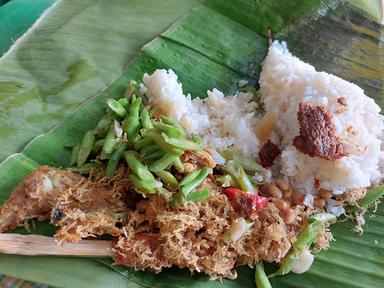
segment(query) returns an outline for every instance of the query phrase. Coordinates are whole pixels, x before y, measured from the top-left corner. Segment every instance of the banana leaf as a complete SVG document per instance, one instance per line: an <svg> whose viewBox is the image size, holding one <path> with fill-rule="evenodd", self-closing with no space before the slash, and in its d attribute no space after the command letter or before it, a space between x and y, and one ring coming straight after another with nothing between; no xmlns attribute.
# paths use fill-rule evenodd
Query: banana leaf
<svg viewBox="0 0 384 288"><path fill-rule="evenodd" d="M233 92L239 79L247 79L255 83L267 48L266 27L271 25L279 38L287 40L290 48L296 55L322 69L352 81L361 86L383 107L384 61L382 32L383 28L368 15L348 5L333 1L248 1L212 0L200 5L143 48L133 62L123 71L126 64L120 51L109 68L110 75L101 66L113 58L111 53L117 51L101 48L90 50L80 45L79 55L92 60L98 74L109 80L90 88L97 80L92 78L76 83L76 87L61 85L59 94L54 94L58 88L49 88L54 97L45 95L47 90L37 89L34 95L22 95L22 99L41 97L58 101L57 106L69 98L73 113L63 113L47 118L45 123L22 139L26 141L67 115L63 120L47 133L42 134L28 143L21 153L12 155L0 164L0 201L4 201L17 183L38 165L46 164L65 167L69 160L69 151L64 148L65 144L78 142L85 131L93 127L105 109L104 100L110 97L115 98L120 97L130 79L139 80L144 72L150 72L157 68L172 68L179 76L185 90L195 96L204 97L207 89L216 87L228 93ZM170 269L156 275L111 265L110 260L73 258L6 256L0 254L0 272L30 280L62 287L101 287L105 286L130 287L254 287L252 270L248 268L238 268L239 276L236 281L211 282L203 275L190 276L186 270ZM383 287L384 246L383 241L384 208L382 204L373 218L367 217L365 232L361 237L352 233L353 222L334 224L333 230L336 240L328 251L320 253L310 271L302 275L289 275L272 279L273 287ZM79 28L79 22L88 20L95 15L107 19L112 13L105 12L106 18L91 5L86 10L83 5L80 14L78 5L63 1L57 5L37 27L35 31L43 31L55 23L65 22L67 27ZM15 51L34 48L30 55L38 55L41 49L32 38L28 38L6 56L0 66L0 76L12 67L17 70L25 60L25 67L31 67L32 59L14 58ZM69 29L54 38L50 33L41 33L39 41L46 40L52 45L45 48L51 53L44 61L47 68L53 65L54 54L65 55L68 61L55 71L66 76L64 66L73 62L69 50L60 51L60 45ZM44 81L60 82L57 75L38 70L30 70L38 83ZM52 231L50 226L37 224L32 233L49 235ZM26 126L10 133L24 134L29 129L33 129L34 123L22 122ZM108 23L111 35L118 38L123 29ZM96 66L97 55L92 54L103 50L108 57ZM2 154L7 155L24 146L15 137L16 146ZM119 10L127 12L131 2L119 1ZM127 21L124 14L114 13L114 20L123 23ZM92 27L86 26L75 38L78 42ZM21 95L11 89L18 90L8 83L8 93L14 96ZM87 36L85 42L99 45L95 38ZM86 62L80 65L87 76L89 70ZM72 102L74 95L83 101ZM143 13L137 4L135 13ZM48 113L41 110L39 117ZM137 22L145 18L136 16ZM3 63L11 65L6 70ZM33 109L29 105L23 109ZM23 121L29 118L24 114Z"/></svg>
<svg viewBox="0 0 384 288"><path fill-rule="evenodd" d="M2 0L0 3L1 9L0 10L0 56L32 25L45 9L47 9L55 0L37 0L33 1L19 0L13 0L6 5L2 6L1 5L6 4L7 1Z"/></svg>

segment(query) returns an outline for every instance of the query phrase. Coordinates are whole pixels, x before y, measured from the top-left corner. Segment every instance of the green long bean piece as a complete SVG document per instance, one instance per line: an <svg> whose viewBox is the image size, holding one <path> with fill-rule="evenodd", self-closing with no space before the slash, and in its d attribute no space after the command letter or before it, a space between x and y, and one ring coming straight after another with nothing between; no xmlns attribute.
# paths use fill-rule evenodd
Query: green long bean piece
<svg viewBox="0 0 384 288"><path fill-rule="evenodd" d="M124 98L122 98L117 101L124 107L126 111L128 111L130 106L129 103L128 99Z"/></svg>
<svg viewBox="0 0 384 288"><path fill-rule="evenodd" d="M163 182L172 186L177 187L179 184L177 180L170 172L164 170L162 171L156 173L156 174Z"/></svg>
<svg viewBox="0 0 384 288"><path fill-rule="evenodd" d="M102 150L102 154L106 155L110 155L113 151L120 140L120 139L116 137L114 130L114 127L112 126L109 131L105 139L105 141Z"/></svg>
<svg viewBox="0 0 384 288"><path fill-rule="evenodd" d="M140 150L140 153L144 156L150 154L155 151L159 149L162 149L154 143L152 143L144 147Z"/></svg>
<svg viewBox="0 0 384 288"><path fill-rule="evenodd" d="M91 130L90 130L86 132L83 138L82 142L80 146L78 155L77 160L77 166L79 167L83 165L85 163L91 152L95 141L95 136L93 131Z"/></svg>
<svg viewBox="0 0 384 288"><path fill-rule="evenodd" d="M183 135L181 131L176 127L171 125L165 124L163 123L153 122L153 127L159 131L166 133L169 137L173 137L178 138L182 136Z"/></svg>
<svg viewBox="0 0 384 288"><path fill-rule="evenodd" d="M195 151L199 151L203 149L203 147L192 141L186 139L180 138L172 138L167 135L168 134L162 133L161 135L166 143L175 147L176 148L186 150Z"/></svg>
<svg viewBox="0 0 384 288"><path fill-rule="evenodd" d="M90 171L94 168L99 168L100 166L99 164L95 163L87 163L81 166L77 167L75 167L71 168L72 171L81 174L89 174Z"/></svg>
<svg viewBox="0 0 384 288"><path fill-rule="evenodd" d="M150 138L161 148L169 153L179 155L183 154L184 151L181 149L175 147L167 143L166 143L161 134L153 129L142 129L141 132L143 137L145 138L149 137Z"/></svg>
<svg viewBox="0 0 384 288"><path fill-rule="evenodd" d="M161 115L160 117L161 121L165 124L171 125L177 128L181 132L183 137L187 136L187 133L185 129L176 121L164 115Z"/></svg>
<svg viewBox="0 0 384 288"><path fill-rule="evenodd" d="M76 164L77 163L77 159L79 154L80 146L75 146L74 148L73 146L71 157L69 166L72 166Z"/></svg>
<svg viewBox="0 0 384 288"><path fill-rule="evenodd" d="M131 99L133 94L134 94L136 88L137 82L133 80L131 80L124 94L124 97L128 100L130 100Z"/></svg>
<svg viewBox="0 0 384 288"><path fill-rule="evenodd" d="M127 115L127 112L123 105L118 101L110 98L106 100L106 102L109 108L115 112L118 116L123 118L124 117Z"/></svg>
<svg viewBox="0 0 384 288"><path fill-rule="evenodd" d="M280 275L284 275L290 272L293 267L303 251L305 249L309 248L318 235L325 229L325 222L331 221L331 222L336 220L336 216L326 213L321 213L309 217L307 226L305 228L299 235L296 241L292 245L291 250L282 261L280 266L278 270L270 276Z"/></svg>
<svg viewBox="0 0 384 288"><path fill-rule="evenodd" d="M154 144L154 141L150 138L143 138L139 140L137 140L134 144L134 149L138 151L139 150L148 145Z"/></svg>
<svg viewBox="0 0 384 288"><path fill-rule="evenodd" d="M107 134L113 121L113 116L112 114L107 112L107 113L98 123L95 129L94 128L94 132L97 137L98 138L102 138L106 137ZM108 111L110 111L109 109Z"/></svg>
<svg viewBox="0 0 384 288"><path fill-rule="evenodd" d="M95 142L92 149L92 153L95 154L99 154L101 151L105 142L105 139L101 139L96 141Z"/></svg>
<svg viewBox="0 0 384 288"><path fill-rule="evenodd" d="M175 161L175 160L179 155L172 153L166 153L166 154L149 166L149 170L153 172L159 172L165 169Z"/></svg>
<svg viewBox="0 0 384 288"><path fill-rule="evenodd" d="M229 160L227 163L226 168L227 172L233 177L235 181L243 191L250 192L256 194L258 193L256 189L253 185L245 172L243 168L240 164L233 160Z"/></svg>
<svg viewBox="0 0 384 288"><path fill-rule="evenodd" d="M203 189L196 192L193 192L188 195L187 198L188 201L196 202L204 200L210 197L210 191L207 189Z"/></svg>
<svg viewBox="0 0 384 288"><path fill-rule="evenodd" d="M261 165L260 165L250 158L239 154L232 153L232 152L228 150L223 150L225 151L221 151L221 154L227 161L232 160L236 161L238 163L242 166L245 171L252 172L259 172L263 169Z"/></svg>
<svg viewBox="0 0 384 288"><path fill-rule="evenodd" d="M364 198L358 201L358 207L354 207L355 210L364 209L369 207L370 206L384 195L384 185L380 185L375 187L374 188L369 190Z"/></svg>
<svg viewBox="0 0 384 288"><path fill-rule="evenodd" d="M201 169L197 169L195 170L194 170L188 174L188 175L183 178L179 185L182 186L186 185L190 183L192 181L198 176L201 171Z"/></svg>
<svg viewBox="0 0 384 288"><path fill-rule="evenodd" d="M196 188L205 180L207 176L213 172L212 168L205 167L203 168L202 168L198 175L190 182L186 185L182 186L181 191L184 196L186 196L190 193Z"/></svg>
<svg viewBox="0 0 384 288"><path fill-rule="evenodd" d="M123 143L113 152L108 162L106 170L106 176L108 177L112 177L115 175L116 169L119 163L121 157L124 152L128 147L128 145L127 143Z"/></svg>
<svg viewBox="0 0 384 288"><path fill-rule="evenodd" d="M142 159L147 162L157 160L162 157L166 154L166 152L160 148L158 148L158 149L149 154L144 156Z"/></svg>
<svg viewBox="0 0 384 288"><path fill-rule="evenodd" d="M143 108L140 113L140 117L141 125L143 128L153 128L153 124L152 124L148 110L145 108Z"/></svg>
<svg viewBox="0 0 384 288"><path fill-rule="evenodd" d="M148 182L155 182L155 179L153 175L144 164L141 163L136 157L136 152L134 151L127 151L125 154L125 158L127 163L130 170L142 180Z"/></svg>
<svg viewBox="0 0 384 288"><path fill-rule="evenodd" d="M146 193L150 193L151 194L156 193L156 188L154 184L150 182L144 181L134 174L130 174L128 177L132 184L139 190Z"/></svg>
<svg viewBox="0 0 384 288"><path fill-rule="evenodd" d="M140 129L139 112L140 110L141 98L138 98L133 101L129 110L129 115L123 123L123 129L125 133L126 133L129 140L133 142Z"/></svg>
<svg viewBox="0 0 384 288"><path fill-rule="evenodd" d="M184 166L185 166L183 162L181 161L180 157L177 157L173 162L173 164L176 169L179 173L182 173L184 170Z"/></svg>
<svg viewBox="0 0 384 288"><path fill-rule="evenodd" d="M272 287L267 276L265 272L263 263L261 262L257 262L255 266L255 279L256 287L259 288L272 288Z"/></svg>

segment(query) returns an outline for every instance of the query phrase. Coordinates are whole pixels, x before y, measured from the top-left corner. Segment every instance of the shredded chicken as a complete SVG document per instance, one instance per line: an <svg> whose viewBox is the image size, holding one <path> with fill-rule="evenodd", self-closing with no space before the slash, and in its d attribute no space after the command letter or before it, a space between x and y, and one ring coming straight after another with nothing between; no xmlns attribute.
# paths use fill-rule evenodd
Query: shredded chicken
<svg viewBox="0 0 384 288"><path fill-rule="evenodd" d="M235 268L240 265L253 265L256 261L279 262L287 253L305 225L307 217L315 211L302 205L291 206L296 216L292 223L286 224L282 212L277 209L272 198L269 204L259 212L251 229L234 243L228 244L224 241L223 236L235 219L239 217L213 176L207 179L199 188L207 187L211 192L210 198L197 202L185 202L177 206L170 205L164 197L157 195L150 195L147 199L132 191L127 175L128 171L124 166L120 166L115 177L109 180L102 173L91 173L89 178L79 175L68 170L43 166L29 175L15 190L0 211L0 232L15 228L28 219L36 217L40 220L49 220L58 227L55 237L60 241L76 242L81 239L107 234L115 236L113 248L115 254L114 258L116 263L137 269L148 269L158 273L164 268L174 266L188 269L192 272L204 272L214 279L224 277L232 279L236 278ZM196 166L210 163L210 158L203 154L189 154L185 161ZM326 247L325 243L330 236L326 235L318 239L319 247Z"/></svg>

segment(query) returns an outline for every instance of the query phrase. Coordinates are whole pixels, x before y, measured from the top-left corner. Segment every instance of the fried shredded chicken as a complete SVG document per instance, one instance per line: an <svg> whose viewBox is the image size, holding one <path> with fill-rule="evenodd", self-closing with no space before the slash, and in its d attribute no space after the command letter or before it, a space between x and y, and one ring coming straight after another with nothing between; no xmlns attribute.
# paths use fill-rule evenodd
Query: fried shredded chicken
<svg viewBox="0 0 384 288"><path fill-rule="evenodd" d="M0 232L12 229L22 224L24 220L36 217L40 220L49 220L58 227L55 237L60 241L76 242L83 238L95 237L106 234L115 236L113 243L114 259L116 263L137 269L148 269L157 273L168 267L175 266L188 269L192 272L204 272L214 279L223 277L233 279L237 276L234 268L240 265L253 265L256 261L278 262L282 260L305 225L307 217L314 212L309 208L301 205L291 206L296 216L292 223L286 225L282 213L276 207L272 198L268 205L259 212L251 229L234 243L226 244L223 236L239 216L213 176L206 179L198 189L206 187L212 192L208 199L197 202L184 202L177 206L170 205L162 195L149 195L146 199L135 193L131 193L132 189L127 176L128 170L122 164L113 178L108 180L102 172L92 173L89 178L77 174L65 169L60 169L43 166L31 174L15 189L10 198L0 209ZM210 163L210 159L204 154L190 154L185 156L185 161L196 166ZM318 239L320 249L326 246L328 234Z"/></svg>
<svg viewBox="0 0 384 288"><path fill-rule="evenodd" d="M65 169L59 169L46 166L42 166L27 177L12 193L8 201L0 209L0 233L18 227L26 220L36 218L40 221L49 220L60 228L55 236L61 241L75 242L87 237L106 234L119 235L121 231L115 227L120 215L116 213L128 210L125 203L127 182L120 184L117 177L113 184L109 183L103 178L92 181L85 177Z"/></svg>

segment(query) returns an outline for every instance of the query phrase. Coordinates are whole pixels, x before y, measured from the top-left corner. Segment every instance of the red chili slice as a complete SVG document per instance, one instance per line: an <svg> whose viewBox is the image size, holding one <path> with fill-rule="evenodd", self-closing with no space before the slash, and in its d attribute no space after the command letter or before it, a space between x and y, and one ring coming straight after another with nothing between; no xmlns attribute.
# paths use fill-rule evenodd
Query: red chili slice
<svg viewBox="0 0 384 288"><path fill-rule="evenodd" d="M266 197L244 192L243 190L236 188L231 187L223 189L236 213L243 217L250 218L253 214L262 209L267 205L269 201Z"/></svg>

